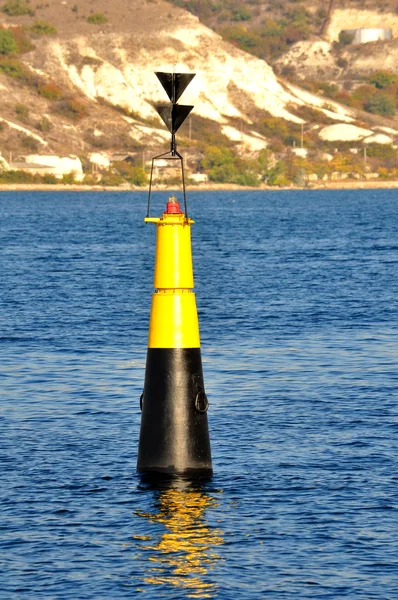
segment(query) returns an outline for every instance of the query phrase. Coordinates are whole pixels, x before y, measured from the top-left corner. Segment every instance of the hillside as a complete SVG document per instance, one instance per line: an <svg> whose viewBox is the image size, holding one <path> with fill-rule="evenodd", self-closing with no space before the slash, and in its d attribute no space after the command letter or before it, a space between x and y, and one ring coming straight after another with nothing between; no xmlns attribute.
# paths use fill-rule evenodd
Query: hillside
<svg viewBox="0 0 398 600"><path fill-rule="evenodd" d="M280 182L289 175L276 165L286 151L304 146L317 152L332 152L339 140L362 142L393 142L397 135L395 121L368 114L325 97L317 88L304 90L302 85L277 77L269 63L231 44L184 9L160 0L130 0L128 4L98 0L80 0L73 2L51 0L34 6L22 0L8 0L1 4L0 57L0 87L2 94L0 109L0 150L5 159L12 162L21 156L44 155L78 155L87 174L92 170L91 163L107 167L112 156L130 154L136 167L145 166L150 154L168 147L168 135L152 104L166 100L164 91L153 74L156 70L192 71L198 73L180 101L195 106L192 116L180 130L179 139L189 156L191 171L206 171L213 180L255 183L258 177L270 181L272 168L274 180ZM297 165L294 158L289 161L294 172L309 170L305 163Z"/></svg>
<svg viewBox="0 0 398 600"><path fill-rule="evenodd" d="M394 0L380 0L376 3L365 0L290 0L286 2L264 2L260 0L252 0L248 3L237 0L206 0L202 1L188 0L172 0L176 5L183 6L198 16L203 22L216 31L232 44L260 58L266 59L276 72L292 82L357 108L365 108L365 102L361 105L352 98L351 90L368 81L378 70L398 75L398 20L397 5ZM341 31L361 28L390 28L394 39L357 45L352 45L348 37L340 39ZM386 92L394 101L394 110L388 111L392 117L397 111L397 89L393 86ZM331 83L334 87L335 95L330 88ZM337 97L338 90L345 92Z"/></svg>

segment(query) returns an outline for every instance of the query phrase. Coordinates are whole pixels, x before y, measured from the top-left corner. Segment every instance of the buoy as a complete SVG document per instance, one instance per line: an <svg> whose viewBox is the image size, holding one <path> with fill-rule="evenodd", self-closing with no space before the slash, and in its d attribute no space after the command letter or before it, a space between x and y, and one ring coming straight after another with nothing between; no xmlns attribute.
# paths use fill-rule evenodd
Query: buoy
<svg viewBox="0 0 398 600"><path fill-rule="evenodd" d="M206 478L212 476L212 464L207 416L208 400L205 391L202 367L199 328L194 286L191 245L191 225L195 222L188 217L185 186L183 158L177 151L176 132L192 109L192 106L179 105L177 101L195 75L194 73L172 73L156 72L157 76L172 104L156 106L157 111L171 133L170 151L153 158L148 195L148 209L145 222L156 223L156 251L153 294L150 318L144 390L140 400L142 413L137 468L140 473L190 476L190 478ZM183 212L177 197L171 196L161 217L150 217L150 203L154 164L157 159L179 161L181 166L184 207Z"/></svg>
<svg viewBox="0 0 398 600"><path fill-rule="evenodd" d="M195 222L183 213L176 198L172 196L168 201L165 211L160 218L148 217L144 221L156 224L156 253L154 279L154 289L150 318L144 390L142 400L142 413L137 470L144 473L174 474L192 477L209 477L212 473L212 466L207 414L208 403L203 378L198 318L195 297L191 245L191 225Z"/></svg>

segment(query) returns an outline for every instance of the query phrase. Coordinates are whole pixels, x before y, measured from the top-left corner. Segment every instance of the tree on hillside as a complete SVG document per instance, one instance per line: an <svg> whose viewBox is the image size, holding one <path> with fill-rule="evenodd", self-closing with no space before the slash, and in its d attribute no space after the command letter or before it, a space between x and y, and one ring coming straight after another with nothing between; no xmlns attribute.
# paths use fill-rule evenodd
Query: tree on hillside
<svg viewBox="0 0 398 600"><path fill-rule="evenodd" d="M12 32L5 30L0 30L0 54L4 55L8 55L13 54L18 52L18 46Z"/></svg>
<svg viewBox="0 0 398 600"><path fill-rule="evenodd" d="M28 14L33 15L34 13L25 0L8 0L3 6L1 10L5 13L11 16L20 16Z"/></svg>
<svg viewBox="0 0 398 600"><path fill-rule="evenodd" d="M379 89L384 89L397 81L397 76L392 73L383 71L379 71L370 76L369 82L375 85Z"/></svg>
<svg viewBox="0 0 398 600"><path fill-rule="evenodd" d="M370 97L364 105L365 110L371 113L376 114L383 116L393 116L396 114L395 103L393 99L385 94L378 94L376 93Z"/></svg>

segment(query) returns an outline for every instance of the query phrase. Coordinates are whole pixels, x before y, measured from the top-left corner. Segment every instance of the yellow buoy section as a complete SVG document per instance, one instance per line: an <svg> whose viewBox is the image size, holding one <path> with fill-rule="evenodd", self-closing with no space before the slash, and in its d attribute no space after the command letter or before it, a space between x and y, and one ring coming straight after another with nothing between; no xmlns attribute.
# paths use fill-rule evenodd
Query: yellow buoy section
<svg viewBox="0 0 398 600"><path fill-rule="evenodd" d="M149 330L148 348L200 348L199 328L196 305L195 294L188 290L160 290L153 294Z"/></svg>
<svg viewBox="0 0 398 600"><path fill-rule="evenodd" d="M192 258L190 225L195 221L187 219L182 212L176 212L175 202L170 201L167 210L160 218L146 218L145 222L154 222L157 226L154 283L155 291L152 298L152 302L149 331L148 348L200 348L200 337L195 295L192 289L194 285Z"/></svg>
<svg viewBox="0 0 398 600"><path fill-rule="evenodd" d="M154 278L154 287L157 289L192 289L194 284L192 261L191 238L190 226L193 221L185 219L185 214L172 214L164 213L157 224L156 249L156 256Z"/></svg>

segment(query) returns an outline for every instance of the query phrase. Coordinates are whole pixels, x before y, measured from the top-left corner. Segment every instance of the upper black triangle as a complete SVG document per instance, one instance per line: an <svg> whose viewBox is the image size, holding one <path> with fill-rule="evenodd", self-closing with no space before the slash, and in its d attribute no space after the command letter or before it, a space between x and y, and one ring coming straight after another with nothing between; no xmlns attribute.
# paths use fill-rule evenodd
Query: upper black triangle
<svg viewBox="0 0 398 600"><path fill-rule="evenodd" d="M172 102L176 103L186 88L195 76L195 73L173 73L155 72L156 75L161 83L171 101Z"/></svg>
<svg viewBox="0 0 398 600"><path fill-rule="evenodd" d="M173 134L177 132L177 131L193 108L192 106L173 104L162 105L164 104L155 106L158 113L171 133Z"/></svg>

